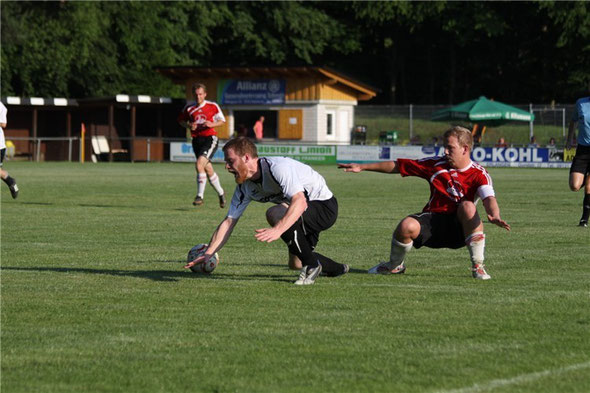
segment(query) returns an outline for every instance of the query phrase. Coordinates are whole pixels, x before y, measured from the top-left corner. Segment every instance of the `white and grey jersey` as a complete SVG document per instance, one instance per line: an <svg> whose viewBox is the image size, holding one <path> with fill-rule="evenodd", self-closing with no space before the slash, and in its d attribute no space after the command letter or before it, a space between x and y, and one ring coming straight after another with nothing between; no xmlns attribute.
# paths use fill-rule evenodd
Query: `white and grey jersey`
<svg viewBox="0 0 590 393"><path fill-rule="evenodd" d="M227 217L238 219L252 200L258 202L285 203L289 204L293 196L300 192L304 193L308 201L332 199L333 194L327 186L324 178L309 166L293 159L286 157L263 157L258 160L262 177L256 181L246 180L243 184L237 185L232 198Z"/></svg>

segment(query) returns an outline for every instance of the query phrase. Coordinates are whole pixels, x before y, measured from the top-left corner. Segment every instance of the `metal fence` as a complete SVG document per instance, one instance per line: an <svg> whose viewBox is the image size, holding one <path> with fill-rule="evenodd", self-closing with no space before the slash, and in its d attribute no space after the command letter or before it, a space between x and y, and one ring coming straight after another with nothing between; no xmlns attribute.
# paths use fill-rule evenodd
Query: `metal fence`
<svg viewBox="0 0 590 393"><path fill-rule="evenodd" d="M433 113L437 111L448 107L450 105L360 105L355 108L355 118L372 118L382 116L386 116L407 119L407 125L411 139L414 135L414 122L416 119L429 121ZM575 105L537 104L529 103L531 104L517 104L512 106L535 114L535 120L529 124L530 136L534 135L534 125L548 125L561 127L564 138L567 132L567 126L575 108Z"/></svg>

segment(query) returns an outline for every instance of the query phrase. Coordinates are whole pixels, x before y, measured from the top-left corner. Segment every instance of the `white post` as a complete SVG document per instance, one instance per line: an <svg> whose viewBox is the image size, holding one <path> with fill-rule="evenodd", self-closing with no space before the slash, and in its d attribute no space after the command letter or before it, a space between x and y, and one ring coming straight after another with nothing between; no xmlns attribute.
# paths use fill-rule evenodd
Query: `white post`
<svg viewBox="0 0 590 393"><path fill-rule="evenodd" d="M529 123L530 132L529 139L533 137L534 133L533 128L533 123L532 119ZM533 105L531 102L529 105L529 110L532 115L533 113Z"/></svg>
<svg viewBox="0 0 590 393"><path fill-rule="evenodd" d="M147 141L147 162L150 162L150 155L151 149L150 142L150 138L148 138Z"/></svg>
<svg viewBox="0 0 590 393"><path fill-rule="evenodd" d="M67 139L69 140L68 147L68 161L71 162L72 160L72 147L73 137L72 139L71 137Z"/></svg>
<svg viewBox="0 0 590 393"><path fill-rule="evenodd" d="M563 136L565 140L566 134L566 112L565 108L563 108L561 109L562 113L562 122Z"/></svg>
<svg viewBox="0 0 590 393"><path fill-rule="evenodd" d="M409 136L410 140L412 139L413 135L413 106L411 103L409 106Z"/></svg>
<svg viewBox="0 0 590 393"><path fill-rule="evenodd" d="M36 149L37 150L36 157L36 161L39 162L40 160L41 145L42 141L41 139L37 139L37 144Z"/></svg>

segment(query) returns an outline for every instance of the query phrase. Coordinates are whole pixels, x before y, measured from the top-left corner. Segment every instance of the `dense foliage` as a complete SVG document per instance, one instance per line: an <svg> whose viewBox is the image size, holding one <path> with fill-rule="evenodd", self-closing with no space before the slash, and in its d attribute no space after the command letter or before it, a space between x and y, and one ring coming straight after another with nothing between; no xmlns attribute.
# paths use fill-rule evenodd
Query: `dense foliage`
<svg viewBox="0 0 590 393"><path fill-rule="evenodd" d="M182 96L183 90L154 71L154 66L328 65L382 90L371 103L447 104L483 95L509 102L571 102L585 91L590 75L590 2L371 2L258 1L244 2L22 2L2 1L1 6L2 52L1 63L2 95L79 97L112 95L119 93Z"/></svg>

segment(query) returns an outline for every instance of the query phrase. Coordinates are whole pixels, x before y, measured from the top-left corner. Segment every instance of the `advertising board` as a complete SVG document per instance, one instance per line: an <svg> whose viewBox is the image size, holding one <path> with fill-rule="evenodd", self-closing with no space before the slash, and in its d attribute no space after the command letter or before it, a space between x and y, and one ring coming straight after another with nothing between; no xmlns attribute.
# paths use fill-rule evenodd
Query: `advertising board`
<svg viewBox="0 0 590 393"><path fill-rule="evenodd" d="M418 159L439 155L444 155L444 148L440 146L338 146L322 145L318 146L304 145L262 145L257 145L259 156L286 156L310 164L333 164L337 162L374 162L395 160L399 158ZM526 147L518 148L501 148L475 147L471 153L472 160L485 166L496 167L528 167L565 168L571 166L570 162L564 162L564 151L546 148L530 148ZM191 143L173 142L170 145L170 160L176 162L196 162ZM222 151L223 143L220 143L219 147L211 161L215 162L225 162ZM572 159L567 153L565 158Z"/></svg>
<svg viewBox="0 0 590 393"><path fill-rule="evenodd" d="M307 163L319 163L323 164L328 163L332 164L336 162L336 146L322 146L282 145L257 145L257 148L259 156L286 156ZM181 142L170 142L170 161L177 162L195 162L195 157L191 143ZM218 148L211 161L214 162L224 162L222 149L224 144L220 143Z"/></svg>
<svg viewBox="0 0 590 393"><path fill-rule="evenodd" d="M285 100L286 83L285 80L269 79L244 80L240 79L234 80L222 79L218 85L218 101L220 105L261 105L284 104Z"/></svg>

